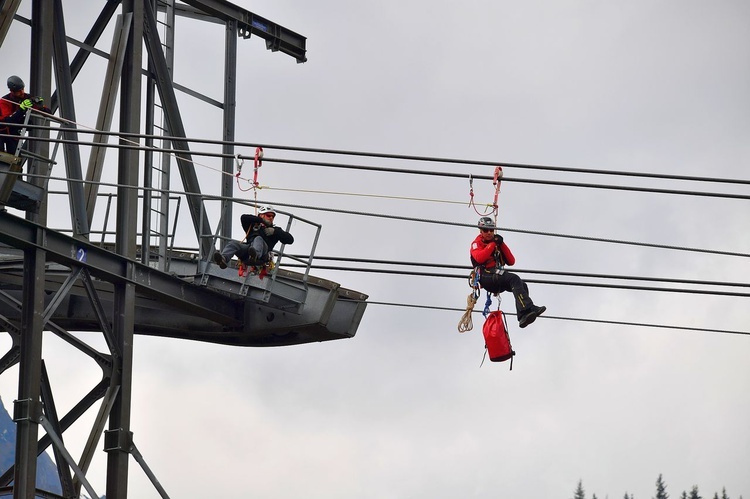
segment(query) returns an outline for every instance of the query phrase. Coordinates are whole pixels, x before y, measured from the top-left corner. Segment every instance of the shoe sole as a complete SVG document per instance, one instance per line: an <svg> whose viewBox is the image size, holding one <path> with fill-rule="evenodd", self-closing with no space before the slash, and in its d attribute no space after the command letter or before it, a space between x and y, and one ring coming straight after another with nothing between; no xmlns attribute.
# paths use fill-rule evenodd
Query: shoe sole
<svg viewBox="0 0 750 499"><path fill-rule="evenodd" d="M223 256L219 253L218 252L214 254L213 261L222 269L226 269L227 265L224 261Z"/></svg>
<svg viewBox="0 0 750 499"><path fill-rule="evenodd" d="M542 306L535 312L529 314L520 321L519 322L519 327L524 328L531 324L535 321L537 317L543 314L546 310L546 306Z"/></svg>

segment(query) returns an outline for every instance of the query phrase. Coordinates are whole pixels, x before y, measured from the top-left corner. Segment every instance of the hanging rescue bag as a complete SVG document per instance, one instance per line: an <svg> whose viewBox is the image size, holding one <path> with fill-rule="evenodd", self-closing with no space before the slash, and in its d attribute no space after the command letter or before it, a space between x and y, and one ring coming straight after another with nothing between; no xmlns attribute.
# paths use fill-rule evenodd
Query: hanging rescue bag
<svg viewBox="0 0 750 499"><path fill-rule="evenodd" d="M491 361L496 362L500 362L511 359L510 369L512 370L513 357L515 353L512 348L504 317L502 311L498 310L490 313L485 322L483 328L483 333L485 340L486 348Z"/></svg>

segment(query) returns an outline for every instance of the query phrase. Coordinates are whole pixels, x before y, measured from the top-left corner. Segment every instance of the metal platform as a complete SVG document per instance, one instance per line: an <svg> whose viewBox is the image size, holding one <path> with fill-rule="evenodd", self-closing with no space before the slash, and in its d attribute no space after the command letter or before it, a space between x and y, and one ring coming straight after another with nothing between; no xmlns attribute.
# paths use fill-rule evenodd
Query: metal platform
<svg viewBox="0 0 750 499"><path fill-rule="evenodd" d="M47 255L45 270L45 310L55 298L59 302L49 320L70 331L101 331L100 321L83 281L76 278L65 296L56 298L58 292L77 269L85 269L94 277L92 281L108 322L112 320L113 281L119 279L134 281L136 285L135 333L243 346L280 346L353 337L365 310L367 295L340 287L337 283L280 268L274 275L261 278L257 276L239 277L236 268L221 269L213 263L200 261L194 252L171 253L170 273L166 273L134 261L129 261L101 247L37 225L4 212L0 217L0 241L8 246L0 247L0 289L6 297L0 296L0 313L12 321L21 321L21 313L15 302L21 303L24 268L23 249L39 247L40 235Z"/></svg>
<svg viewBox="0 0 750 499"><path fill-rule="evenodd" d="M21 210L33 212L37 212L44 193L42 188L22 180L20 177L22 170L24 158L12 155L4 152L0 152L0 205L7 206Z"/></svg>

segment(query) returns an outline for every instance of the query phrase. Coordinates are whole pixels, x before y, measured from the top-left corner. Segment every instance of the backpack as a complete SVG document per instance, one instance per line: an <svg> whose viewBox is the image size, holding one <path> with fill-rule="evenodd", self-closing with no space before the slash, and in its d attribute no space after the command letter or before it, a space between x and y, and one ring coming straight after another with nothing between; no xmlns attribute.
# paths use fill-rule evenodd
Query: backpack
<svg viewBox="0 0 750 499"><path fill-rule="evenodd" d="M509 336L505 322L505 315L499 310L490 313L486 319L483 328L483 334L485 339L486 349L492 362L500 362L511 359L510 368L512 370L513 357L515 353L512 349Z"/></svg>

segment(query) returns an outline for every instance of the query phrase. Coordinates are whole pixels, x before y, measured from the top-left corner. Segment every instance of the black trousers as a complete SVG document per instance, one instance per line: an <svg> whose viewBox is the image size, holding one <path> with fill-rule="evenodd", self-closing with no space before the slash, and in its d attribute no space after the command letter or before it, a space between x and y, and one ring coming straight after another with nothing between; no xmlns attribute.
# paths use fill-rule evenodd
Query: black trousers
<svg viewBox="0 0 750 499"><path fill-rule="evenodd" d="M491 271L482 270L480 276L480 284L482 288L489 292L494 294L504 291L508 291L512 292L514 296L517 315L520 318L526 310L533 306L533 302L529 296L528 288L526 284L518 275L505 271L498 273Z"/></svg>
<svg viewBox="0 0 750 499"><path fill-rule="evenodd" d="M21 136L16 136L12 137L0 137L0 151L3 151L13 155L15 155L19 140ZM6 131L2 133L7 133Z"/></svg>

